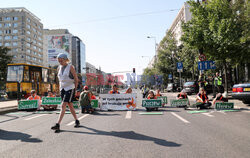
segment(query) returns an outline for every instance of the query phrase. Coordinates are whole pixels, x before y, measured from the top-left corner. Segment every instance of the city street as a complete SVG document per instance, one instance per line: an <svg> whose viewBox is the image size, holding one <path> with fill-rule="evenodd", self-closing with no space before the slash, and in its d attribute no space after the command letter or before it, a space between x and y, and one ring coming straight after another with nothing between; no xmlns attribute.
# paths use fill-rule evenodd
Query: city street
<svg viewBox="0 0 250 158"><path fill-rule="evenodd" d="M224 158L245 158L249 157L250 145L250 135L249 137L250 126L249 122L250 118L250 110L244 110L233 112L222 112L211 109L204 113L189 113L193 110L185 110L182 108L161 108L156 115L142 115L146 108L140 107L135 111L98 111L94 114L77 114L81 124L80 128L74 128L74 122L71 114L66 114L61 125L61 133L55 133L50 128L56 121L59 115L55 112L43 114L23 111L8 113L0 116L0 157L4 157L8 158L15 157L85 157L89 158L98 157L147 157L172 158L176 157L199 158L213 158L217 157ZM167 93L168 101L177 95L173 93ZM141 94L138 98L138 103L141 102Z"/></svg>

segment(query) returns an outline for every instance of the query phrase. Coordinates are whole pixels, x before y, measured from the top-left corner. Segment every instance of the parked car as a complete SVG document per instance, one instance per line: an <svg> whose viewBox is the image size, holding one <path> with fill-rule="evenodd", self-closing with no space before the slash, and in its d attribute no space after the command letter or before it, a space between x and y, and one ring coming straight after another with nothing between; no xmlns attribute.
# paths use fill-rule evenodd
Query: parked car
<svg viewBox="0 0 250 158"><path fill-rule="evenodd" d="M179 91L180 93L181 89L181 86L180 88L179 83L168 83L167 88L167 92L172 92Z"/></svg>
<svg viewBox="0 0 250 158"><path fill-rule="evenodd" d="M199 89L199 86L197 82L195 81L187 81L189 82L185 82L183 86L184 91L189 95L191 95L193 93L198 93Z"/></svg>
<svg viewBox="0 0 250 158"><path fill-rule="evenodd" d="M242 102L246 104L250 104L250 83L244 83L240 84L235 84L232 89L232 96L233 98L241 100Z"/></svg>

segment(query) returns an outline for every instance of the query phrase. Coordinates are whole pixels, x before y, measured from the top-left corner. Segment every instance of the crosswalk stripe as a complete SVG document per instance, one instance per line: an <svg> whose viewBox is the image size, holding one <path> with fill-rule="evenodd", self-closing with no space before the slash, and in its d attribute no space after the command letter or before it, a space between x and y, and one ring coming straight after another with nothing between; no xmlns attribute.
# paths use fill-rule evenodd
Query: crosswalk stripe
<svg viewBox="0 0 250 158"><path fill-rule="evenodd" d="M125 119L131 119L132 113L132 111L127 111Z"/></svg>
<svg viewBox="0 0 250 158"><path fill-rule="evenodd" d="M185 123L190 123L190 122L180 116L173 112L170 113Z"/></svg>
<svg viewBox="0 0 250 158"><path fill-rule="evenodd" d="M202 114L207 116L210 117L214 117L214 116L208 113L202 113Z"/></svg>
<svg viewBox="0 0 250 158"><path fill-rule="evenodd" d="M49 114L43 114L39 115L36 115L38 116L30 117L23 120L27 120L25 121L29 120L43 116L47 115Z"/></svg>
<svg viewBox="0 0 250 158"><path fill-rule="evenodd" d="M79 120L79 121L84 118L88 116L90 114L86 114L84 115L77 119ZM75 122L76 121L73 121L69 123L68 122L67 126L73 125Z"/></svg>

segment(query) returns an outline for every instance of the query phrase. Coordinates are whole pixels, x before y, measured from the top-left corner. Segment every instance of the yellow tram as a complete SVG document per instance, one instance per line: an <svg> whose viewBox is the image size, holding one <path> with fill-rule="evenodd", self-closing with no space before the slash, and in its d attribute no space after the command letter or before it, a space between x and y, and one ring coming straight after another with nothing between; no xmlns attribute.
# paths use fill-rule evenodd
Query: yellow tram
<svg viewBox="0 0 250 158"><path fill-rule="evenodd" d="M57 76L57 70L46 67L35 65L26 64L22 63L17 63L19 64L8 64L6 90L7 93L9 98L17 98L17 96L21 96L25 98L26 98L30 95L30 91L33 89L37 91L37 94L41 95L45 95L49 89L57 94L59 94L59 86Z"/></svg>

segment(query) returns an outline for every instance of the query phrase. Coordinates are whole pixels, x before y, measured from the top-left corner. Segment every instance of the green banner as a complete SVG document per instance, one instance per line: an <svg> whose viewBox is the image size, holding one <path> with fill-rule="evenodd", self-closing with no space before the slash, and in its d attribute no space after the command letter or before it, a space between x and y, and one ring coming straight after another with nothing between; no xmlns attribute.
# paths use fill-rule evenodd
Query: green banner
<svg viewBox="0 0 250 158"><path fill-rule="evenodd" d="M93 99L92 101L91 99L91 107L94 108L98 108L98 100L97 99Z"/></svg>
<svg viewBox="0 0 250 158"><path fill-rule="evenodd" d="M57 105L61 104L61 97L42 97L42 105Z"/></svg>
<svg viewBox="0 0 250 158"><path fill-rule="evenodd" d="M162 105L164 105L168 103L167 100L167 96L158 96L157 99L161 99L162 101Z"/></svg>
<svg viewBox="0 0 250 158"><path fill-rule="evenodd" d="M234 107L234 103L231 103L225 102L223 103L216 103L215 105L215 109L223 109L221 110L228 109L233 109Z"/></svg>
<svg viewBox="0 0 250 158"><path fill-rule="evenodd" d="M25 100L23 101L18 101L18 110L29 109L33 109L38 108L38 100Z"/></svg>
<svg viewBox="0 0 250 158"><path fill-rule="evenodd" d="M173 107L184 106L188 105L188 99L179 99L177 100L171 100L171 106Z"/></svg>
<svg viewBox="0 0 250 158"><path fill-rule="evenodd" d="M162 105L162 100L160 99L144 99L146 100L142 100L142 107L161 107Z"/></svg>
<svg viewBox="0 0 250 158"><path fill-rule="evenodd" d="M74 109L78 109L79 107L79 101L73 101L73 105Z"/></svg>

